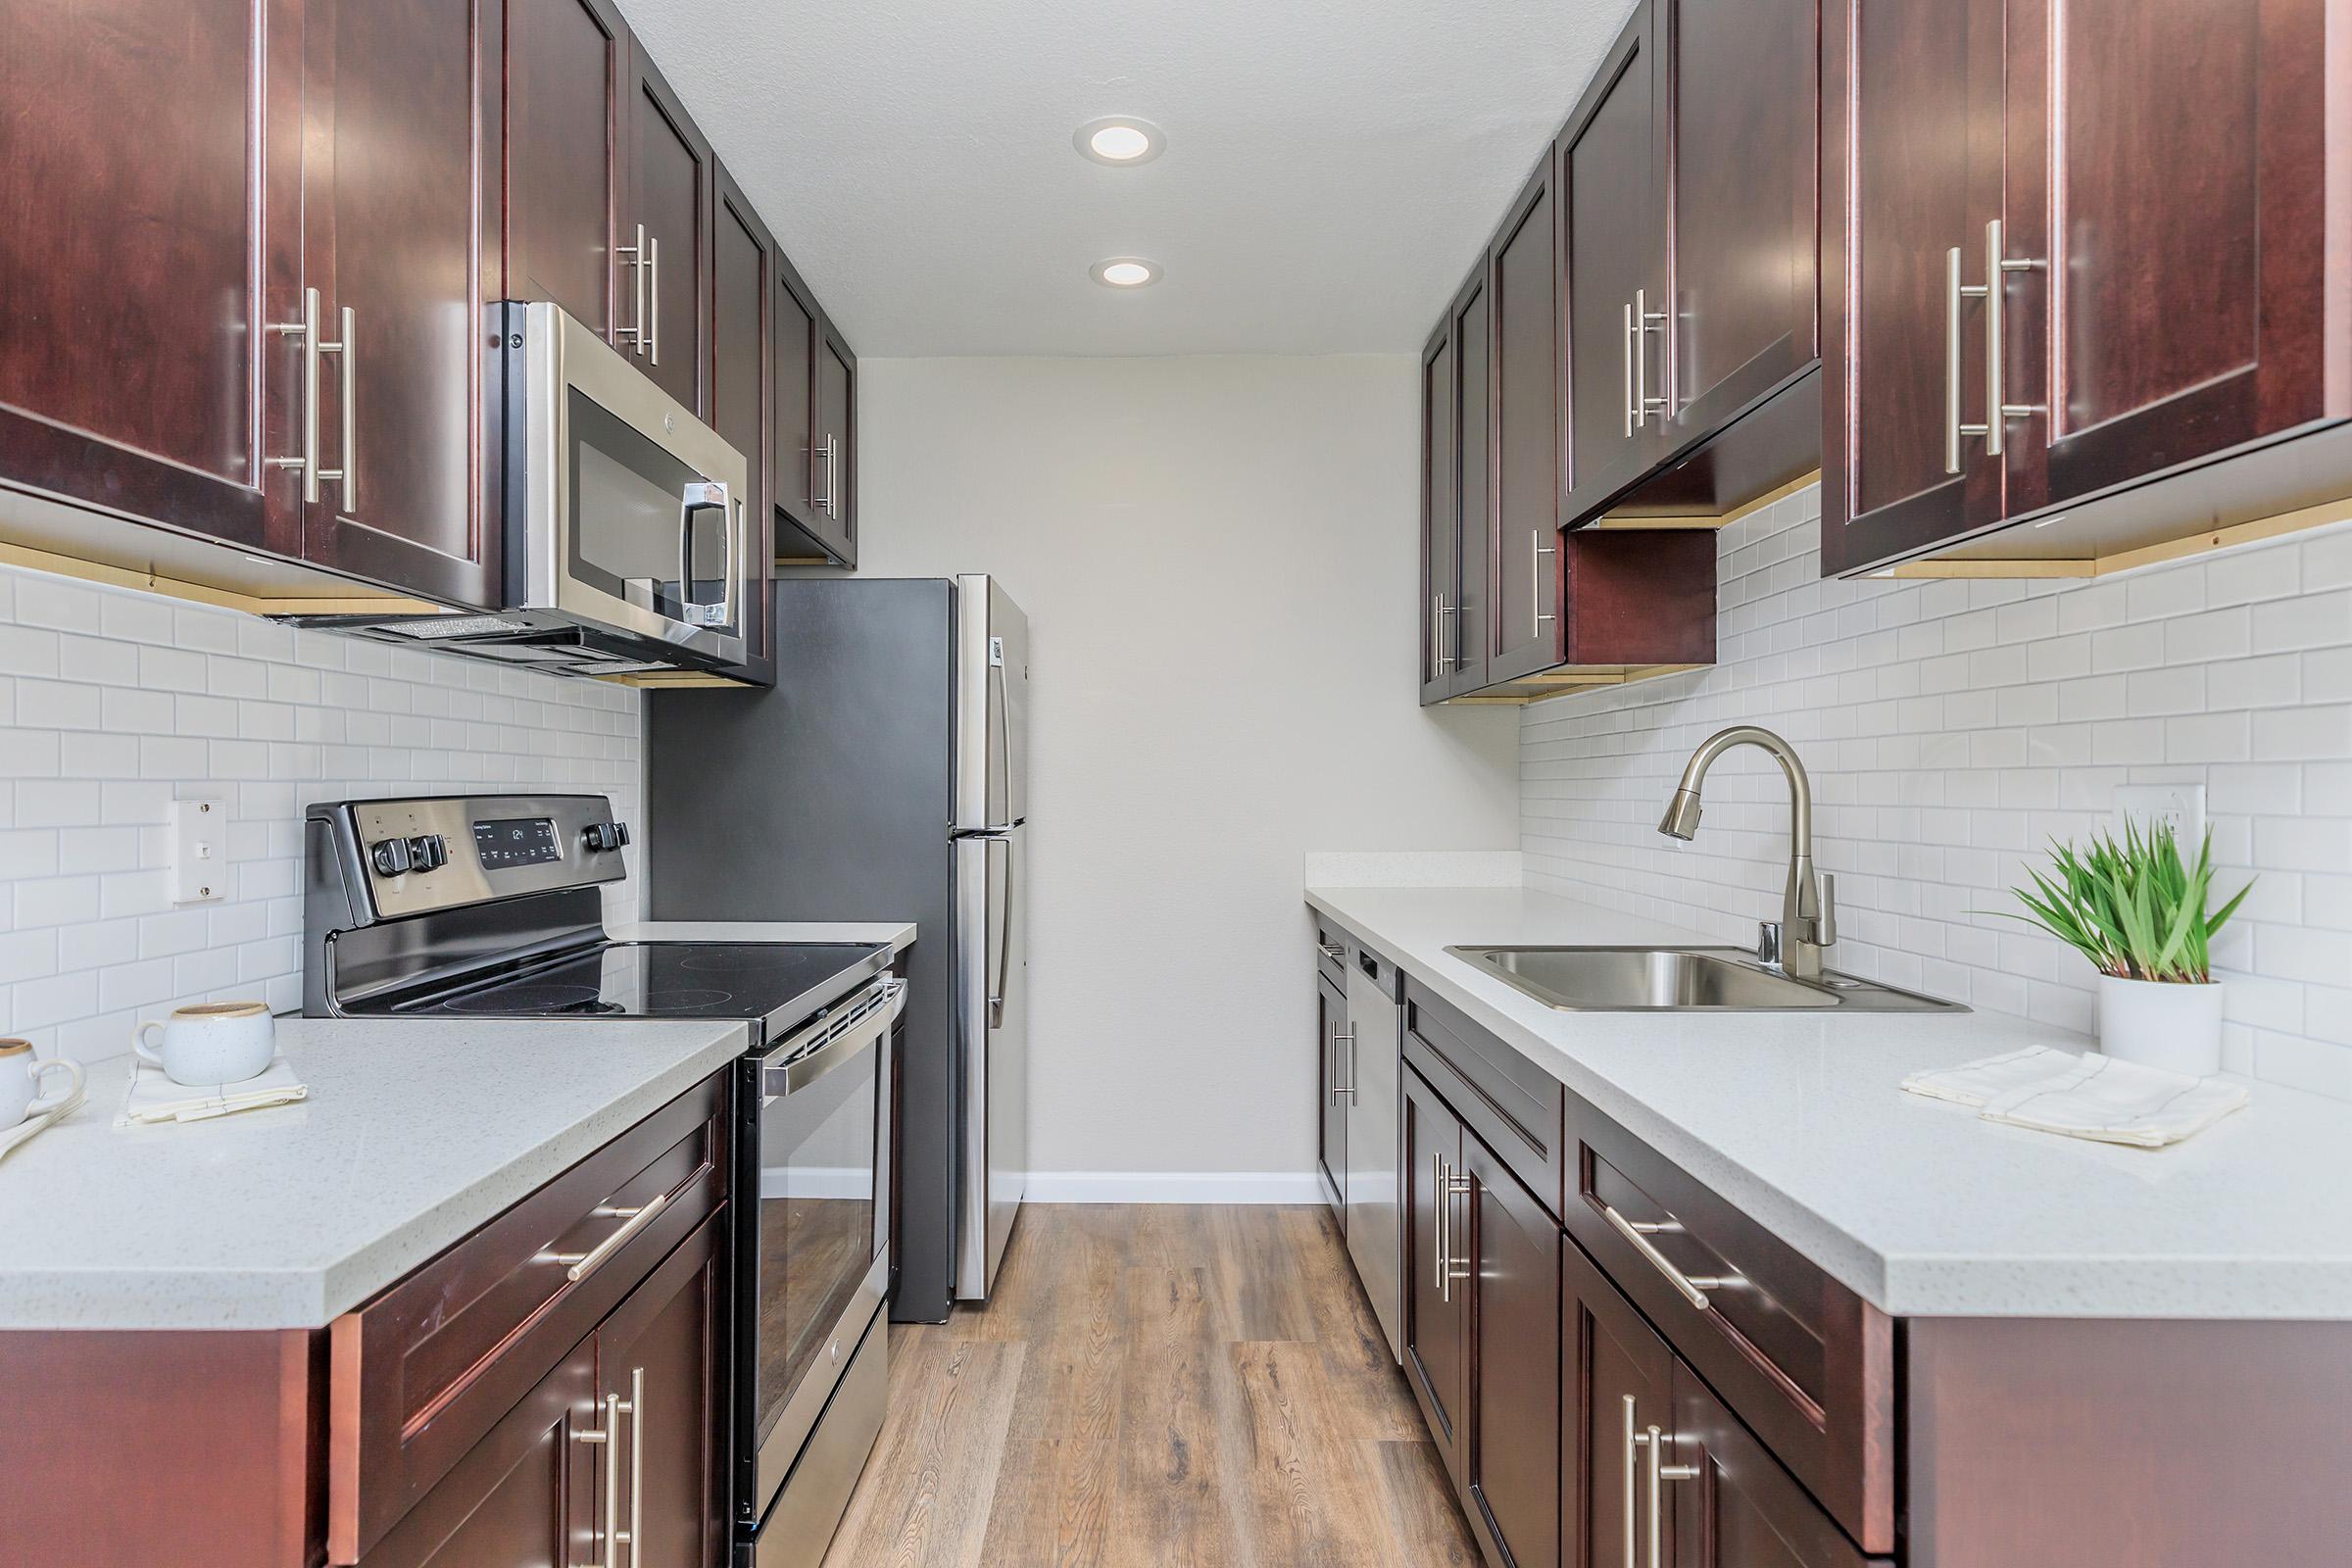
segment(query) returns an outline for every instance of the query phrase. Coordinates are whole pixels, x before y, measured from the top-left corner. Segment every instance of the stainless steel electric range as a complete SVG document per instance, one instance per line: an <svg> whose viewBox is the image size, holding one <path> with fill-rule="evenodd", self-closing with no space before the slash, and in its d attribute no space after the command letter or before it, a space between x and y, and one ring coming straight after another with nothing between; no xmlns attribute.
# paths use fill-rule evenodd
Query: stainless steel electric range
<svg viewBox="0 0 2352 1568"><path fill-rule="evenodd" d="M313 805L306 823L305 1011L308 1016L733 1018L752 1024L751 1048L736 1069L732 1392L726 1445L737 1558L758 1568L814 1568L880 1430L888 1364L884 1306L892 1281L892 1183L897 1079L894 1030L906 997L887 944L663 938L657 924L625 940L607 934L600 885L624 878L628 831L602 796L517 795L371 800Z"/></svg>

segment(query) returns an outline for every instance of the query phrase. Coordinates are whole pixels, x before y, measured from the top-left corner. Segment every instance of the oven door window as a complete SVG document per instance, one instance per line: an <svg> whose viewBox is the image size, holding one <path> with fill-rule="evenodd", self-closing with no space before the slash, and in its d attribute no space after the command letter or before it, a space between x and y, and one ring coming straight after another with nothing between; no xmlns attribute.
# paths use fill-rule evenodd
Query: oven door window
<svg viewBox="0 0 2352 1568"><path fill-rule="evenodd" d="M884 1232L877 1215L887 1197L877 1192L886 1047L879 1039L848 1062L761 1107L760 1125L757 1360L759 1426L763 1437L809 1367L825 1354L828 1336L879 1255Z"/></svg>
<svg viewBox="0 0 2352 1568"><path fill-rule="evenodd" d="M575 388L567 390L571 524L567 567L571 577L672 621L732 630L734 600L728 590L730 505L708 494L706 477Z"/></svg>

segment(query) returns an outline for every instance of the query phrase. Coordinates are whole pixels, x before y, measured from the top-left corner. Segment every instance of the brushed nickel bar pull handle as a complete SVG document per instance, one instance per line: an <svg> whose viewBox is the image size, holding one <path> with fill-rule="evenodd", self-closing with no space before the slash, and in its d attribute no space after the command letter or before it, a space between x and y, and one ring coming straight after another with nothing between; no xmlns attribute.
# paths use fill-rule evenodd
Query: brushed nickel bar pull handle
<svg viewBox="0 0 2352 1568"><path fill-rule="evenodd" d="M1961 249L1957 245L1946 250L1945 310L1946 371L1945 376L1945 469L1948 475L1962 473L1962 438L1988 435L1986 423L1963 423L1961 407L1962 303L1965 298L1987 296L1986 286L1963 284Z"/></svg>
<svg viewBox="0 0 2352 1568"><path fill-rule="evenodd" d="M314 468L317 481L335 480L340 482L342 497L341 513L355 515L354 481L356 432L355 395L356 387L354 343L356 338L355 312L346 306L339 311L340 337L334 341L316 341L317 353L337 355L340 371L340 413L342 455L342 466L334 469Z"/></svg>
<svg viewBox="0 0 2352 1568"><path fill-rule="evenodd" d="M615 254L629 257L632 275L633 307L632 324L626 327L615 327L612 334L615 339L626 338L630 340L634 353L643 358L646 351L646 313L645 259L647 255L647 238L643 224L638 222L635 226L635 241L633 245L614 247Z"/></svg>
<svg viewBox="0 0 2352 1568"><path fill-rule="evenodd" d="M2000 456L2005 448L2005 425L2008 420L2026 418L2041 411L2040 406L2007 403L2005 395L2005 342L2006 273L2039 270L2043 264L2034 259L2012 259L2005 255L2004 222L1996 217L1985 224L1985 255L1987 278L1985 323L1987 337L1985 362L1987 421L1986 448L1988 455Z"/></svg>
<svg viewBox="0 0 2352 1568"><path fill-rule="evenodd" d="M1541 562L1544 557L1556 555L1556 546L1546 547L1542 544L1543 532L1539 529L1531 532L1531 635L1540 632L1543 623L1556 618L1555 614L1542 612L1542 572Z"/></svg>
<svg viewBox="0 0 2352 1568"><path fill-rule="evenodd" d="M1630 440L1638 423L1634 360L1636 334L1633 304L1629 301L1624 307L1622 331L1624 367L1623 371L1624 438Z"/></svg>
<svg viewBox="0 0 2352 1568"><path fill-rule="evenodd" d="M1333 1096L1336 1104L1337 1096L1346 1095L1352 1102L1356 1096L1355 1076L1353 1062L1356 1036L1352 1028L1343 1033L1335 1023L1332 1035L1333 1049ZM1348 1084L1342 1085L1337 1081L1340 1059L1339 1047L1344 1043L1348 1047L1348 1054L1350 1066Z"/></svg>
<svg viewBox="0 0 2352 1568"><path fill-rule="evenodd" d="M631 1372L631 1398L617 1408L631 1417L629 1528L626 1534L613 1539L628 1544L631 1568L638 1568L642 1551L643 1452L646 1428L644 1398L645 1373L641 1366ZM617 1568L617 1553L609 1550L607 1554L614 1559L613 1568Z"/></svg>
<svg viewBox="0 0 2352 1568"><path fill-rule="evenodd" d="M1631 1222L1611 1205L1603 1203L1601 1209L1604 1219L1633 1245L1640 1253L1697 1310L1708 1310L1710 1303L1704 1288L1727 1288L1745 1283L1736 1278L1707 1278L1702 1281L1686 1275L1667 1258L1649 1239L1651 1234L1680 1232L1680 1226L1671 1222Z"/></svg>
<svg viewBox="0 0 2352 1568"><path fill-rule="evenodd" d="M659 246L658 236L649 236L646 271L648 275L647 288L650 299L650 362L658 368L660 361L660 323Z"/></svg>
<svg viewBox="0 0 2352 1568"><path fill-rule="evenodd" d="M1450 1300L1447 1279L1447 1233L1448 1200L1446 1195L1447 1190L1443 1153L1433 1152L1433 1202L1435 1211L1434 1230L1435 1286L1442 1300Z"/></svg>
<svg viewBox="0 0 2352 1568"><path fill-rule="evenodd" d="M299 469L303 477L303 502L315 505L320 497L318 471L320 293L317 288L306 287L303 292L302 318L298 321L269 324L270 333L303 338L301 392L302 401L300 456L268 458L265 465L272 468Z"/></svg>
<svg viewBox="0 0 2352 1568"><path fill-rule="evenodd" d="M1634 1395L1622 1396L1622 1425L1621 1447L1622 1473L1623 1568L1639 1568L1638 1483L1637 1473L1639 1466L1637 1451L1645 1439L1637 1429L1637 1403Z"/></svg>
<svg viewBox="0 0 2352 1568"><path fill-rule="evenodd" d="M1323 956L1338 961L1345 960L1347 950L1343 945L1323 943L1319 943L1318 948Z"/></svg>
<svg viewBox="0 0 2352 1568"><path fill-rule="evenodd" d="M549 1254L543 1260L566 1265L566 1278L569 1283L580 1283L589 1277L615 1252L662 1212L670 1202L670 1195L665 1192L657 1195L643 1205L632 1209L600 1209L603 1216L625 1220L586 1254Z"/></svg>
<svg viewBox="0 0 2352 1568"><path fill-rule="evenodd" d="M1658 1426L1650 1424L1643 1434L1647 1449L1647 1523L1648 1542L1647 1568L1662 1568L1662 1493L1661 1476L1663 1434Z"/></svg>
<svg viewBox="0 0 2352 1568"><path fill-rule="evenodd" d="M1662 419L1669 403L1668 398L1648 396L1646 371L1647 358L1646 339L1655 321L1662 331L1666 314L1646 310L1645 287L1637 290L1633 311L1634 331L1635 425L1644 429L1650 410L1658 411Z"/></svg>
<svg viewBox="0 0 2352 1568"><path fill-rule="evenodd" d="M582 1431L572 1434L573 1441L585 1444L604 1445L606 1449L606 1474L605 1563L570 1564L570 1568L616 1568L610 1536L616 1520L612 1498L617 1476L615 1464L614 1422L612 1403L615 1396L608 1399L606 1424L603 1429Z"/></svg>
<svg viewBox="0 0 2352 1568"><path fill-rule="evenodd" d="M826 504L828 514L837 522L840 518L841 491L839 465L840 447L839 436L832 434L827 435L827 500Z"/></svg>
<svg viewBox="0 0 2352 1568"><path fill-rule="evenodd" d="M616 1536L618 1524L618 1422L621 1402L617 1394L609 1394L606 1398L605 1480L604 1533L606 1568L618 1568Z"/></svg>
<svg viewBox="0 0 2352 1568"><path fill-rule="evenodd" d="M1452 1201L1455 1197L1469 1195L1474 1191L1474 1179L1448 1162L1443 1200L1446 1204L1446 1286L1445 1299L1451 1301L1451 1282L1468 1280L1472 1273L1467 1256L1456 1257L1451 1250L1455 1240Z"/></svg>

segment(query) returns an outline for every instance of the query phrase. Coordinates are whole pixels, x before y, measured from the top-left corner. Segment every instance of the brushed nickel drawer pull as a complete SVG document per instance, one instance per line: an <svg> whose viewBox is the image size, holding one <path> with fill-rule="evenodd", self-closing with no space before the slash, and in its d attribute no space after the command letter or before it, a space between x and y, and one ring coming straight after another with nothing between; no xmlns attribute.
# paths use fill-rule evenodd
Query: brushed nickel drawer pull
<svg viewBox="0 0 2352 1568"><path fill-rule="evenodd" d="M584 1281L663 1211L671 1200L667 1192L658 1195L640 1207L629 1209L604 1208L597 1211L600 1216L624 1219L622 1223L585 1254L546 1254L544 1261L566 1265L566 1280L575 1284Z"/></svg>
<svg viewBox="0 0 2352 1568"><path fill-rule="evenodd" d="M1629 1220L1611 1205L1604 1203L1600 1207L1604 1219L1633 1245L1636 1249L1694 1308L1704 1311L1711 1306L1706 1291L1742 1288L1747 1282L1740 1276L1688 1276L1664 1255L1649 1239L1652 1234L1680 1234L1684 1228L1677 1222L1636 1222Z"/></svg>

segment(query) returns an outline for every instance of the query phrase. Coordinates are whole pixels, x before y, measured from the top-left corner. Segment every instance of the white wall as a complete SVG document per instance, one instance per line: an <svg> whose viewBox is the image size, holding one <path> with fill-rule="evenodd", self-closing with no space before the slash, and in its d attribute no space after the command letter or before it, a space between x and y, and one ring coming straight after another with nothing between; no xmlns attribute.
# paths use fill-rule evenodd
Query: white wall
<svg viewBox="0 0 2352 1568"><path fill-rule="evenodd" d="M1155 1193L1311 1195L1314 1025L1299 857L1308 850L1510 848L1517 837L1517 733L1510 710L1422 710L1415 702L1417 366L1411 357L861 361L861 573L882 576L992 571L1032 620L1032 1163L1039 1172L1280 1173L1272 1182L1148 1185ZM1043 1176L1032 1196L1134 1190Z"/></svg>
<svg viewBox="0 0 2352 1568"><path fill-rule="evenodd" d="M2228 1065L2261 1077L2352 1099L2352 531L2335 529L2092 583L1820 581L1818 488L1755 513L1721 535L1720 663L1711 670L1538 704L1522 710L1523 840L1529 883L1752 943L1757 919L1778 917L1787 853L1787 791L1776 765L1749 748L1728 755L1709 777L1705 820L1694 843L1680 846L1653 831L1685 761L1704 736L1728 722L1763 723L1796 744L1816 791L1816 861L1838 876L1840 937L1832 963L1999 1010L2089 1031L2096 1010L2089 967L2055 939L1992 915L2050 840L2108 826L2115 787L2126 782L2204 782L2225 896L2255 870L2260 884L2216 951L2227 969Z"/></svg>
<svg viewBox="0 0 2352 1568"><path fill-rule="evenodd" d="M301 1004L301 813L312 801L518 786L609 793L625 818L641 819L638 693L607 683L563 679L287 628L236 612L0 567L0 1036L28 1036L40 1052L94 1059L125 1051L133 1020L189 1001L260 997L281 1010ZM167 890L169 802L201 796L225 799L230 812L228 896L220 902L172 906ZM627 892L612 902L617 917L635 910Z"/></svg>

